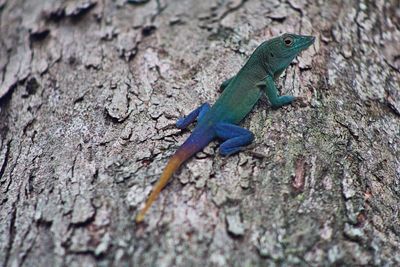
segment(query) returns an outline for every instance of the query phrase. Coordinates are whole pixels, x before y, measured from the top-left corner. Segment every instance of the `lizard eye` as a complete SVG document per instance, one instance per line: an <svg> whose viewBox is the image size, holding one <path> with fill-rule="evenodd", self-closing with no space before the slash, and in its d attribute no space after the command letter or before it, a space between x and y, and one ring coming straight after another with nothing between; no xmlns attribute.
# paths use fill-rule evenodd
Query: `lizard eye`
<svg viewBox="0 0 400 267"><path fill-rule="evenodd" d="M287 37L285 37L284 40L285 46L290 47L293 43L293 38L289 36Z"/></svg>

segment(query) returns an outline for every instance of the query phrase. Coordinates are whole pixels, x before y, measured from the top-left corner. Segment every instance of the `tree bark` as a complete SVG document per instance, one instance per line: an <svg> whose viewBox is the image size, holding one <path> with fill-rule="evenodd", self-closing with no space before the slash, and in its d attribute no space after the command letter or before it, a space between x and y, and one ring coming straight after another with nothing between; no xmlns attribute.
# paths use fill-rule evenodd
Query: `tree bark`
<svg viewBox="0 0 400 267"><path fill-rule="evenodd" d="M114 0L57 1L53 0L0 0L0 266L300 266L355 265L400 266L400 17L400 1L359 1L197 0ZM303 103L273 110L264 97L241 124L256 134L255 142L240 154L225 158L218 155L218 143L213 143L182 167L163 191L141 225L134 224L134 217L169 158L191 133L174 128L175 120L205 102L214 103L219 95L218 85L236 73L259 43L284 32L311 34L317 37L316 43L295 60L279 80L280 92L303 97Z"/></svg>

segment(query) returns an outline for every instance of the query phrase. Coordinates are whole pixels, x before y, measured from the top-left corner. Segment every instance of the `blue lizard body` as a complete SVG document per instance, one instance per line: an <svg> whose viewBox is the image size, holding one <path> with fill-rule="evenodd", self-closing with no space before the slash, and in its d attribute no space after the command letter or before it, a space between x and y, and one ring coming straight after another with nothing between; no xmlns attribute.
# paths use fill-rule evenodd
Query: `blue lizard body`
<svg viewBox="0 0 400 267"><path fill-rule="evenodd" d="M179 119L176 125L182 130L197 119L198 123L191 135L171 158L145 204L136 217L136 221L140 222L144 219L144 215L179 166L197 152L201 150L213 140L218 139L223 141L220 147L220 155L227 156L238 152L245 146L251 143L254 138L253 133L237 125L250 112L261 96L265 92L272 106L276 108L290 103L297 98L287 95L279 96L274 80L279 77L297 55L302 51L312 45L315 37L292 34L283 35L263 42L253 53L246 63L235 76L225 81L221 86L224 91L212 107L206 103L190 113L187 117Z"/></svg>

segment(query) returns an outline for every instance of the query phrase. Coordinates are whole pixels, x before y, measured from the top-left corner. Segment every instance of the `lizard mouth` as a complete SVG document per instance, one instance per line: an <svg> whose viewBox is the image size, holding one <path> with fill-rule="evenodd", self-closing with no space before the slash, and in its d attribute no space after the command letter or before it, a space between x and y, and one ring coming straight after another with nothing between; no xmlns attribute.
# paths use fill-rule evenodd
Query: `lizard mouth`
<svg viewBox="0 0 400 267"><path fill-rule="evenodd" d="M299 49L304 50L306 49L314 43L316 38L313 36L304 36L301 39L300 43L299 41Z"/></svg>

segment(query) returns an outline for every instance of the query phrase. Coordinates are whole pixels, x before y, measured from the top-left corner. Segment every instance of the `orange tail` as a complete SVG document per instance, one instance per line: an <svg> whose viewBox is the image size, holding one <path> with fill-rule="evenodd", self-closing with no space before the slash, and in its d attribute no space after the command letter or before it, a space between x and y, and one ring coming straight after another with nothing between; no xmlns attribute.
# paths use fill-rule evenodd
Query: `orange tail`
<svg viewBox="0 0 400 267"><path fill-rule="evenodd" d="M139 223L143 221L145 214L152 204L157 198L163 188L165 187L175 171L180 167L180 165L188 159L197 152L204 148L208 144L215 138L214 133L211 127L206 128L200 127L196 128L192 134L177 151L172 157L169 161L162 174L160 178L153 188L153 189L144 206L139 212L136 217L136 223Z"/></svg>
<svg viewBox="0 0 400 267"><path fill-rule="evenodd" d="M187 153L178 153L181 152L185 152L181 150L172 157L169 161L162 174L160 178L154 186L152 191L146 202L144 207L140 210L136 217L136 223L139 223L143 221L145 214L152 204L157 198L161 191L166 185L172 176L174 172L178 169L183 162L187 159L188 155L184 155Z"/></svg>

